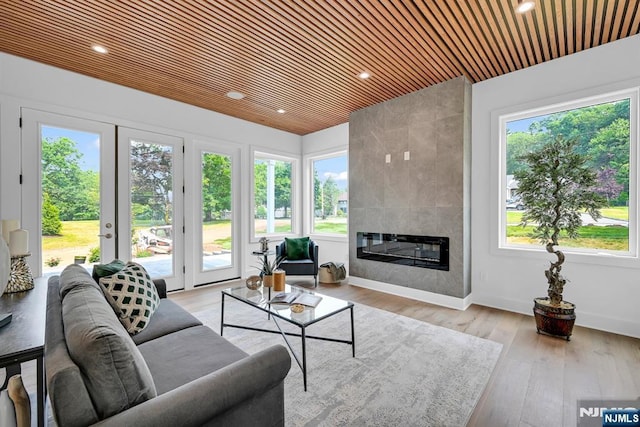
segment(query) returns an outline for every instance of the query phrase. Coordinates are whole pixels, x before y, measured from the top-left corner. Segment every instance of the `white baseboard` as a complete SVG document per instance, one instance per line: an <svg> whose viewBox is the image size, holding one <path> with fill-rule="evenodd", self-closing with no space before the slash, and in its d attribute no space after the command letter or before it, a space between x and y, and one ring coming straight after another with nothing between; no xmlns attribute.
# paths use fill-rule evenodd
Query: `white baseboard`
<svg viewBox="0 0 640 427"><path fill-rule="evenodd" d="M350 275L347 279L349 284L386 293L399 296L459 310L465 310L472 303L470 294L464 298L459 298L411 288L386 283L358 277Z"/></svg>
<svg viewBox="0 0 640 427"><path fill-rule="evenodd" d="M636 338L640 338L640 331L636 322L618 318L606 317L597 313L581 311L579 305L576 308L576 325L603 331L632 337ZM475 304L523 314L533 316L533 298L529 303L519 300L501 298L494 296L490 296L475 294L473 303Z"/></svg>

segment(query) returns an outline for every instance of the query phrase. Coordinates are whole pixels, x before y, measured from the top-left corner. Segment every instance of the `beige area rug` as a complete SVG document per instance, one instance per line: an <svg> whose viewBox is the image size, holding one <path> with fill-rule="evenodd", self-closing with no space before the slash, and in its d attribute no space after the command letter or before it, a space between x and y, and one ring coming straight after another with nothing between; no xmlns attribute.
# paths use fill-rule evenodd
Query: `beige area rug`
<svg viewBox="0 0 640 427"><path fill-rule="evenodd" d="M293 358L291 369L285 381L286 426L464 426L468 421L487 383L501 351L501 344L359 304L354 307L355 323L356 358L352 357L350 345L307 339L308 391L304 392L301 371ZM285 344L280 335L225 327L224 336L248 353L254 353L272 344ZM225 304L225 322L272 329L277 329L264 313L227 297ZM306 334L350 339L350 319L347 311L310 326ZM195 313L202 321L218 332L220 327L220 306L216 309ZM300 337L288 337L297 353L301 352ZM298 332L298 328L280 320L286 330Z"/></svg>

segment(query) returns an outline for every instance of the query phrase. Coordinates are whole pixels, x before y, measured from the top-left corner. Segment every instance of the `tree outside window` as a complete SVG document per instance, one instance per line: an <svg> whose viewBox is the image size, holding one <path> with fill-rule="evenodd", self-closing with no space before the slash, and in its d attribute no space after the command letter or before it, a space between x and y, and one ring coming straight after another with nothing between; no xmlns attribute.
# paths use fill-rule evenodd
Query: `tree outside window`
<svg viewBox="0 0 640 427"><path fill-rule="evenodd" d="M598 183L591 189L605 198L609 204L601 210L602 218L594 221L586 212L582 214L582 225L579 230L579 238L574 240L561 236L560 245L580 249L619 252L630 252L630 217L629 213L630 195L635 191L634 184L630 182L631 146L631 129L635 120L631 115L632 97L621 97L616 99L579 105L574 103L575 108L556 109L529 115L518 114L516 119L504 119L506 148L505 155L506 175L503 179L505 199L505 245L533 245L537 242L530 235L535 224L529 224L525 227L520 226L521 219L527 208L518 197L518 183L513 175L527 167L522 159L523 155L546 144L553 144L558 137L576 141L575 151L588 157L587 165L596 173Z"/></svg>
<svg viewBox="0 0 640 427"><path fill-rule="evenodd" d="M318 233L347 235L348 205L348 188L347 155L340 155L314 160L312 161L313 177L313 232Z"/></svg>
<svg viewBox="0 0 640 427"><path fill-rule="evenodd" d="M279 233L292 233L292 227L292 161L274 158L256 153L254 164L254 228L256 236Z"/></svg>

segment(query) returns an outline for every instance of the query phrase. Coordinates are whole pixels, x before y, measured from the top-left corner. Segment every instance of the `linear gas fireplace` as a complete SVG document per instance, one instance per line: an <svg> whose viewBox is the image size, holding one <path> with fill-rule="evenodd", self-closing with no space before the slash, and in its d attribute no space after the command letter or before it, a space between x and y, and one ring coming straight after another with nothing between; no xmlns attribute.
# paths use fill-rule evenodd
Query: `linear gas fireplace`
<svg viewBox="0 0 640 427"><path fill-rule="evenodd" d="M444 237L421 236L415 235L393 234L366 232L357 232L357 258L365 259L418 267L449 271L449 237Z"/></svg>

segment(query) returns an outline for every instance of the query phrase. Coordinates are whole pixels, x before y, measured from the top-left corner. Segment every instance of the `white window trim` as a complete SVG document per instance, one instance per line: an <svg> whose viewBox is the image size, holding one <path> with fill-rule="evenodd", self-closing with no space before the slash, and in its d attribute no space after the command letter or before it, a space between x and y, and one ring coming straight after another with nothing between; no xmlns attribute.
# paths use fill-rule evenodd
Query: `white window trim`
<svg viewBox="0 0 640 427"><path fill-rule="evenodd" d="M315 215L313 179L314 165L314 161L327 159L336 157L347 156L347 174L348 172L348 150L341 150L333 151L333 150L317 154L305 156L305 161L307 173L305 174L303 183L304 187L307 191L304 202L308 213L305 217L305 227L311 237L334 241L343 242L348 240L348 234L326 233L315 232L314 227L314 221Z"/></svg>
<svg viewBox="0 0 640 427"><path fill-rule="evenodd" d="M497 192L498 196L497 205L498 212L497 219L497 248L492 251L502 255L521 255L526 252L528 256L533 255L533 258L546 259L548 254L543 246L507 244L506 237L506 122L542 115L630 98L630 133L629 220L629 252L611 251L559 246L561 250L567 254L571 254L572 261L583 263L599 263L626 267L637 266L640 259L637 236L639 219L638 214L638 193L640 185L637 169L640 164L638 158L640 141L638 140L640 123L638 102L640 98L640 88L636 87L628 89L613 91L606 93L580 97L574 96L564 96L562 100L544 101L537 102L535 106L517 107L493 113L492 118L497 134L494 140L498 139L498 160Z"/></svg>
<svg viewBox="0 0 640 427"><path fill-rule="evenodd" d="M250 207L250 243L257 243L261 237L267 237L276 240L298 235L298 230L300 230L300 207L298 201L298 190L299 184L298 171L300 159L293 156L281 153L274 153L273 151L265 149L257 149L252 147L250 158L250 199L249 203ZM267 233L264 235L256 236L255 229L255 220L254 216L255 208L255 162L256 158L264 158L282 161L291 162L292 166L291 189L291 207L292 211L291 222L291 233Z"/></svg>

